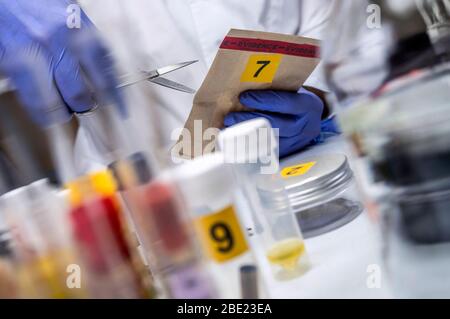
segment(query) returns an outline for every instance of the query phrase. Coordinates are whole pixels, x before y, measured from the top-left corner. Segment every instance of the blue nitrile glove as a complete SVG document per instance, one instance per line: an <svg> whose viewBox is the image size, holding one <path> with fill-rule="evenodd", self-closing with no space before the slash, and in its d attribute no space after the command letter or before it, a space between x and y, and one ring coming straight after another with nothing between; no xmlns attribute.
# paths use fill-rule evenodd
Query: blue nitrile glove
<svg viewBox="0 0 450 319"><path fill-rule="evenodd" d="M326 119L321 122L321 132L319 136L314 139L311 143L311 145L314 145L324 143L327 139L341 134L342 132L336 120L336 116L333 116Z"/></svg>
<svg viewBox="0 0 450 319"><path fill-rule="evenodd" d="M260 117L263 117L270 121L272 128L279 128L279 152L280 157L288 155L306 146L320 134L321 124L321 117L324 106L323 101L315 94L302 88L298 93L285 91L248 91L241 94L240 99L241 104L250 109L255 110L250 112L233 112L227 115L224 122L225 127L229 127L244 121Z"/></svg>
<svg viewBox="0 0 450 319"><path fill-rule="evenodd" d="M113 73L112 61L107 51L98 39L93 24L79 7L75 7L75 1L67 0L0 0L0 73L9 77L22 103L30 112L33 118L38 124L45 125L67 118L71 112L85 112L91 109L98 103L113 103L117 105L124 111L123 104L116 89L116 83ZM77 29L77 21L81 22ZM96 93L94 98L92 91Z"/></svg>

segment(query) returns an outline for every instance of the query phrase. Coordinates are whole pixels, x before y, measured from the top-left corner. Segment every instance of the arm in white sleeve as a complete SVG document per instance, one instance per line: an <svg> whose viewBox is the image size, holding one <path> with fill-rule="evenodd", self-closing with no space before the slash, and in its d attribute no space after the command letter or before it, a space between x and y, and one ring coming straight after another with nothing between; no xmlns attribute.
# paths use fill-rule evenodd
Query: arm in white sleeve
<svg viewBox="0 0 450 319"><path fill-rule="evenodd" d="M335 0L319 0L309 1L302 1L301 10L301 23L298 35L322 40L324 38L328 22L332 14ZM323 62L321 62L304 84L306 86L313 87L327 92L328 90L323 72Z"/></svg>

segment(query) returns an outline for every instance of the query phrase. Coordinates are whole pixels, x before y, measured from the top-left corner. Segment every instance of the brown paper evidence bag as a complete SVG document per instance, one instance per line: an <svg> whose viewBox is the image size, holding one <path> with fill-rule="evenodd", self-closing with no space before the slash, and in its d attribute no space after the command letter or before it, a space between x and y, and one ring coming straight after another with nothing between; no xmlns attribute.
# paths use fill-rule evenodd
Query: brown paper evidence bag
<svg viewBox="0 0 450 319"><path fill-rule="evenodd" d="M239 95L243 92L249 90L262 90L266 89L296 91L301 87L319 63L319 41L314 39L290 35L232 29L224 39L209 71L201 87L195 96L192 110L186 123L184 132L189 134L182 134L177 145L177 154L185 158L192 158L214 150L209 146L214 145L213 137L203 133L209 128L223 128L223 122L226 115L231 112L250 111L239 103Z"/></svg>

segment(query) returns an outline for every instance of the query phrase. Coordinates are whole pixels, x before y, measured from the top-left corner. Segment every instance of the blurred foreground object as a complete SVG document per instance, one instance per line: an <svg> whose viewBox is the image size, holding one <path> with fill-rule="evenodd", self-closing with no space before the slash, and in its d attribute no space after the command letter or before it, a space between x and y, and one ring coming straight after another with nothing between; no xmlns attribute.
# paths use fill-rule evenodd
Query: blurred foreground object
<svg viewBox="0 0 450 319"><path fill-rule="evenodd" d="M328 83L335 96L336 102L335 107L345 108L351 105L356 101L370 96L387 82L416 70L426 68L441 63L440 55L450 47L445 45L438 48L438 53L433 45L435 37L430 40L430 19L424 20L423 15L429 15L431 10L425 9L420 11L414 0L402 1L376 1L336 2L334 10L336 13L331 20L325 40L322 51ZM440 11L440 21L445 20L446 13ZM440 26L445 30L446 23L442 22ZM444 32L440 32L441 37L445 39Z"/></svg>
<svg viewBox="0 0 450 319"><path fill-rule="evenodd" d="M450 66L445 58L450 50L450 46L444 44L447 40L448 1L406 1L340 2L335 19L341 23L339 29L335 23L330 29L335 37L325 41L324 57L331 88L335 96L335 105L340 111L339 116L342 129L352 143L354 151L353 165L357 170L357 177L369 215L380 227L384 248L385 267L395 295L399 297L450 298L450 116ZM381 9L382 24L374 28L367 24L368 8ZM378 43L371 40L372 35L377 35ZM379 58L374 60L372 54Z"/></svg>
<svg viewBox="0 0 450 319"><path fill-rule="evenodd" d="M194 222L196 232L199 238L203 252L209 262L209 268L218 285L220 297L225 298L237 299L242 297L240 278L240 270L242 266L255 264L255 259L253 253L250 249L242 224L242 215L237 212L235 193L236 182L231 168L225 164L223 154L217 152L213 154L209 154L177 167L173 172L174 180L186 202Z"/></svg>
<svg viewBox="0 0 450 319"><path fill-rule="evenodd" d="M11 246L11 242L10 233L4 215L0 212L0 299L17 298L19 295L18 287L13 265L13 254ZM0 181L1 184L1 178Z"/></svg>
<svg viewBox="0 0 450 319"><path fill-rule="evenodd" d="M448 68L440 72L432 71L426 76L376 99L357 106L342 115L343 128L353 142L355 150L358 155L359 179L366 196L366 204L373 218L379 222L383 232L385 264L396 294L402 297L420 297L425 298L450 297L450 124L450 106L448 102L450 98L450 72Z"/></svg>
<svg viewBox="0 0 450 319"><path fill-rule="evenodd" d="M433 44L436 54L443 57L448 60L450 57L449 49L450 45L450 0L418 0L418 7L427 25L428 30L428 34Z"/></svg>
<svg viewBox="0 0 450 319"><path fill-rule="evenodd" d="M29 298L79 298L85 296L82 287L70 287L67 283L69 265L76 265L77 261L71 239L64 202L48 184L44 179L22 188L9 192L0 198L0 217L5 221L11 236L11 263L14 267L20 297Z"/></svg>
<svg viewBox="0 0 450 319"><path fill-rule="evenodd" d="M133 257L133 250L137 247L131 247L130 239L126 237L127 231L125 218L120 201L116 194L117 186L110 172L103 171L79 178L69 184L71 203L70 219L76 243L86 269L87 285L92 298L145 298L151 296L151 287L146 287L144 282L140 276L139 270Z"/></svg>
<svg viewBox="0 0 450 319"><path fill-rule="evenodd" d="M150 170L142 156L138 155L115 163L112 168L121 186L121 194L129 210L130 217L142 246L144 256L155 279L162 283L165 297L179 299L205 299L216 298L216 288L207 270L193 230L193 226L188 214L187 206L170 179L170 171L165 172L162 176L152 179Z"/></svg>

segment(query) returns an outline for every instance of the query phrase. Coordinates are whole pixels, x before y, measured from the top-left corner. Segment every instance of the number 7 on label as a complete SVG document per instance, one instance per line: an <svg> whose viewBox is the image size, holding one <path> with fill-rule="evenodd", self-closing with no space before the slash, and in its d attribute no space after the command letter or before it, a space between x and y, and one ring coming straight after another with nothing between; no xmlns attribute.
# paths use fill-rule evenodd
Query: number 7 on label
<svg viewBox="0 0 450 319"><path fill-rule="evenodd" d="M241 78L241 82L271 83L275 76L281 62L282 56L277 54L271 55L266 54L264 55L251 55L248 60L246 68Z"/></svg>

